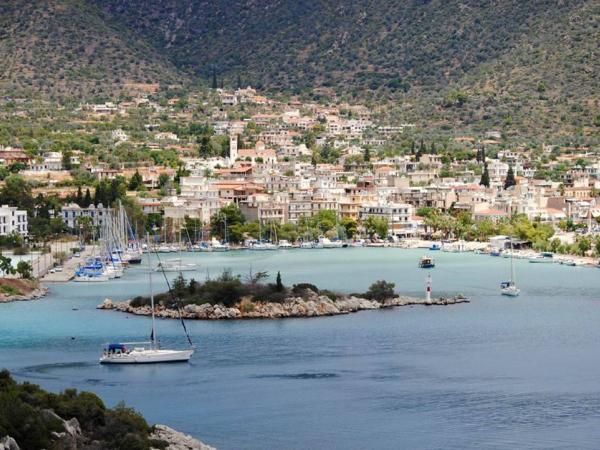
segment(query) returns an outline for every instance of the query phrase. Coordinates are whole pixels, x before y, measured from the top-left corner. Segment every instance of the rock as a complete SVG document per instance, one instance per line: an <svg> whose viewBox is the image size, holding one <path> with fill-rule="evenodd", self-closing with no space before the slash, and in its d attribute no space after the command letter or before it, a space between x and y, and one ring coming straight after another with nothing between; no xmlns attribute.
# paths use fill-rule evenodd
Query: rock
<svg viewBox="0 0 600 450"><path fill-rule="evenodd" d="M150 438L164 441L170 444L165 448L168 450L216 450L215 448L205 444L198 440L188 435L184 434L164 425L155 425Z"/></svg>
<svg viewBox="0 0 600 450"><path fill-rule="evenodd" d="M17 443L13 438L9 436L4 436L6 437L0 438L0 450L20 450L20 448Z"/></svg>
<svg viewBox="0 0 600 450"><path fill-rule="evenodd" d="M103 302L96 307L98 309L105 309L110 310L114 308L114 305L112 300L108 298L106 298Z"/></svg>
<svg viewBox="0 0 600 450"><path fill-rule="evenodd" d="M41 411L41 415L40 416L43 421L50 424L54 424L58 423L61 424L64 430L63 432L52 432L51 435L57 443L57 448L60 448L64 450L77 450L78 446L78 441L82 434L80 425L77 419L73 418L67 421L63 419L51 410L46 409Z"/></svg>

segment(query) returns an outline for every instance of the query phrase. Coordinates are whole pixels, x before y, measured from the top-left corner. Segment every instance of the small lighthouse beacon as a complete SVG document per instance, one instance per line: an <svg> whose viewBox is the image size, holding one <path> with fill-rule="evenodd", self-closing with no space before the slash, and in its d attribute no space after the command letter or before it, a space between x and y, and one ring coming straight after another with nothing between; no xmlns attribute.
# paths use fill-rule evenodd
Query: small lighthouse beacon
<svg viewBox="0 0 600 450"><path fill-rule="evenodd" d="M429 274L427 275L426 284L426 298L425 303L429 305L432 304L431 295L431 274Z"/></svg>

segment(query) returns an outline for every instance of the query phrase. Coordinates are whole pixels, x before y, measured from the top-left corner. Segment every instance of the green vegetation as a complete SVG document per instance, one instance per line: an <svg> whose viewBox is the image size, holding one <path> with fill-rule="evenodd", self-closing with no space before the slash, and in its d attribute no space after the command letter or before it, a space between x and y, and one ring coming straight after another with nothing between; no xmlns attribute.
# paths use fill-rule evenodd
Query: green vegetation
<svg viewBox="0 0 600 450"><path fill-rule="evenodd" d="M372 300L381 301L395 297L395 290L394 292L395 284L393 283L387 282L383 280L379 280L374 283L370 286L368 291L364 295L365 297Z"/></svg>
<svg viewBox="0 0 600 450"><path fill-rule="evenodd" d="M112 409L106 408L101 399L91 392L78 392L74 389L68 389L61 393L55 394L42 390L39 386L28 383L18 383L12 379L8 371L0 371L0 436L10 436L15 439L21 449L27 450L64 448L58 445L51 433L64 431L62 421L52 414L48 414L45 410L50 410L64 420L76 418L80 425L83 433L78 444L83 448L108 448L122 450L146 450L152 447L165 448L166 442L148 439L151 428L140 414L121 403Z"/></svg>
<svg viewBox="0 0 600 450"><path fill-rule="evenodd" d="M187 281L181 275L172 282L172 293L163 293L155 296L155 302L172 308L187 304L222 304L229 307L239 303L243 297L247 297L253 301L280 302L291 292L281 282L281 277L276 284L259 282L268 276L264 271L257 274L251 274L243 282L240 275L235 275L229 270L224 270L217 278L207 280L201 283L193 279ZM137 297L130 302L132 306L149 305L149 298Z"/></svg>
<svg viewBox="0 0 600 450"><path fill-rule="evenodd" d="M537 248L541 249L545 247L554 234L554 229L552 225L530 220L524 215L516 215L509 219L504 219L497 222L487 219L475 222L471 218L470 214L462 212L456 213L443 213L434 209L420 209L417 214L422 215L426 226L430 229L431 233L446 238L452 237L460 239L486 241L490 236L499 235L505 235L531 242Z"/></svg>
<svg viewBox="0 0 600 450"><path fill-rule="evenodd" d="M22 295L22 292L17 288L13 286L7 285L1 285L0 288L0 293L1 293L7 296L17 296Z"/></svg>
<svg viewBox="0 0 600 450"><path fill-rule="evenodd" d="M600 8L594 0L575 0L564 2L502 0L427 2L362 1L340 4L320 0L305 4L292 1L267 2L249 12L245 2L221 0L210 2L193 0L176 5L158 0L94 0L110 17L150 42L159 52L166 52L177 67L198 71L209 84L235 87L248 84L273 91L305 95L320 100L337 94L364 98L374 104L393 99L392 116L428 125L434 121L440 129L458 126L474 130L501 129L510 135L524 131L540 136L563 132L570 136L587 137L583 127L598 127L598 104L594 101L598 87L599 61L595 56Z"/></svg>

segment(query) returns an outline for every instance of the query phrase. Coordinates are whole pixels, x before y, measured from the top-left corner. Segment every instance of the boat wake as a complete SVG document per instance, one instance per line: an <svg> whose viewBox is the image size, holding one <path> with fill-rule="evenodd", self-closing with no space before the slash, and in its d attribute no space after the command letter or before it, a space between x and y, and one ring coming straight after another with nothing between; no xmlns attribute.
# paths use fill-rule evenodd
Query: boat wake
<svg viewBox="0 0 600 450"><path fill-rule="evenodd" d="M50 376L53 372L64 369L81 369L96 366L97 363L80 361L76 362L50 363L23 367L12 372L16 375L33 378L46 379L58 379L58 376Z"/></svg>
<svg viewBox="0 0 600 450"><path fill-rule="evenodd" d="M333 373L299 373L295 374L270 374L258 375L251 377L257 379L267 379L271 378L288 379L299 379L303 380L308 379L323 379L334 378L339 377L339 374Z"/></svg>

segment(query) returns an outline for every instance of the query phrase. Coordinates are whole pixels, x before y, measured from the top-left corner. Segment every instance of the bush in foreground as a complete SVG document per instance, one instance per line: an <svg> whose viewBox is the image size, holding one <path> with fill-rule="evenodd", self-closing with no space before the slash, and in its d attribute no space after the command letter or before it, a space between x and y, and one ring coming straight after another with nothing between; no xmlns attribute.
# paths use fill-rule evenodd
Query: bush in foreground
<svg viewBox="0 0 600 450"><path fill-rule="evenodd" d="M6 369L0 372L0 437L11 436L23 450L46 448L60 448L52 436L52 432L64 432L62 421L44 412L44 410L51 410L65 420L77 418L82 430L82 448L107 448L121 450L147 450L151 448L163 448L167 443L148 439L151 429L143 417L134 410L121 403L112 409L107 409L101 399L91 392L78 392L74 389L68 389L58 394L48 392L33 383L16 383Z"/></svg>

